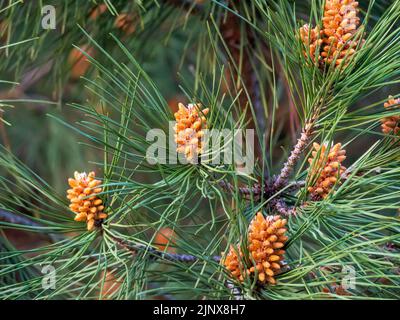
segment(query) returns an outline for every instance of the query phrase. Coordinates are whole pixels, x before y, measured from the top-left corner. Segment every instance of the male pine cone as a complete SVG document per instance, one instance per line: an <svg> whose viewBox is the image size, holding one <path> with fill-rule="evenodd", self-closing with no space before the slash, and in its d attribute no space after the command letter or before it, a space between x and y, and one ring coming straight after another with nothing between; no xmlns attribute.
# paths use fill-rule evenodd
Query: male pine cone
<svg viewBox="0 0 400 320"><path fill-rule="evenodd" d="M317 56L317 60L320 67L334 63L338 66L345 60L344 65L348 64L351 56L355 53L359 43L358 39L353 39L358 30L360 19L358 16L358 2L353 0L326 0L323 19L323 27L321 31L317 27L310 30L309 25L304 25L300 30L300 36L305 47L309 49L309 53L315 63L315 56ZM316 55L315 51L319 47L319 51ZM362 39L361 44L365 41Z"/></svg>
<svg viewBox="0 0 400 320"><path fill-rule="evenodd" d="M186 108L182 103L178 103L178 111L174 114L176 121L174 129L175 131L175 141L177 145L177 152L185 155L185 156L188 161L192 161L203 152L204 144L203 138L204 134L204 129L207 129L206 116L210 110L207 108L200 111L200 104L189 104Z"/></svg>
<svg viewBox="0 0 400 320"><path fill-rule="evenodd" d="M304 45L308 50L308 53L307 51L303 51L304 55L307 59L308 55L317 66L321 65L322 60L320 55L320 51L316 56L316 52L318 48L320 48L323 42L322 38L323 34L323 31L320 31L318 26L314 28L310 29L310 25L306 24L304 26L300 28L300 36L302 41Z"/></svg>
<svg viewBox="0 0 400 320"><path fill-rule="evenodd" d="M244 278L243 267L240 259L244 259L243 258L243 254L240 249L240 245L235 247L231 245L230 249L223 262L226 267L231 273L234 277L238 278L240 281L244 281ZM239 260L238 253L240 257L240 258Z"/></svg>
<svg viewBox="0 0 400 320"><path fill-rule="evenodd" d="M381 124L382 132L385 134L389 134L398 135L398 134L400 130L400 117L399 115L395 115L393 116L385 117L381 120L382 126ZM398 108L400 104L400 98L396 99L395 99L391 96L389 96L389 100L384 105L385 108L388 109L398 106L396 107Z"/></svg>
<svg viewBox="0 0 400 320"><path fill-rule="evenodd" d="M97 194L102 192L102 188L97 186L101 185L101 181L95 179L95 172L90 172L89 174L76 172L74 174L74 179L69 177L68 182L71 188L67 190L67 197L71 203L69 206L71 210L76 213L74 220L87 222L87 229L90 231L94 229L95 223L107 218L107 214L104 213L104 206L102 201Z"/></svg>
<svg viewBox="0 0 400 320"><path fill-rule="evenodd" d="M341 144L339 143L333 146L329 151L329 153L326 152L326 145L321 146L317 143L313 143L314 150L312 153L312 157L308 159L310 166L310 172L308 176L310 186L308 188L312 198L315 199L326 198L336 183L340 183L341 175L345 172L346 168L340 164L346 159L346 151L341 149Z"/></svg>
<svg viewBox="0 0 400 320"><path fill-rule="evenodd" d="M258 212L250 224L248 236L248 248L250 265L245 267L241 264L244 263L243 254L238 246L236 249L232 246L224 261L224 264L234 277L238 278L240 281L244 281L244 277L252 274L257 275L257 278L260 283L265 283L276 284L275 276L281 268L282 264L283 256L285 252L283 248L288 238L285 234L287 230L285 226L288 220L279 218L281 216L269 216L265 219L261 212ZM237 254L237 252L240 256L240 260Z"/></svg>

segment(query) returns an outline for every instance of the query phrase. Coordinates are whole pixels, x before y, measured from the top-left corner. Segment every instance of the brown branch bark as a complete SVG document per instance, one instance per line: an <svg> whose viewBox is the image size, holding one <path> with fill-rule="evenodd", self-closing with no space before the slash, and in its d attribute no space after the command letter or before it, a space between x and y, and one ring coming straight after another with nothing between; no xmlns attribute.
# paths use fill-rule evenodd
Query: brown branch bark
<svg viewBox="0 0 400 320"><path fill-rule="evenodd" d="M287 161L284 165L279 175L276 179L274 185L275 189L279 190L281 188L286 184L287 184L289 176L293 170L297 162L307 145L311 136L313 129L313 122L308 122L305 126L297 143L294 147Z"/></svg>
<svg viewBox="0 0 400 320"><path fill-rule="evenodd" d="M109 235L115 242L126 250L130 252L134 255L136 255L140 252L146 252L150 254L152 259L158 260L157 259L175 262L193 263L199 260L199 258L195 256L186 254L179 254L160 251L152 247L141 244L131 242L124 239L119 238L113 235L109 234ZM211 259L219 263L221 259L221 256L212 256Z"/></svg>
<svg viewBox="0 0 400 320"><path fill-rule="evenodd" d="M41 224L36 222L22 215L4 209L0 209L0 221L2 221L8 223L17 225L21 225L34 228L43 228L45 227ZM53 242L56 242L64 239L65 238L61 235L45 232L45 230L40 230L43 232L39 233L44 236ZM6 224L5 227L7 227Z"/></svg>
<svg viewBox="0 0 400 320"><path fill-rule="evenodd" d="M258 184L256 184L252 186L239 187L238 190L241 195L248 196L252 194L252 195L256 197L261 195L262 191L262 189L260 185ZM235 191L235 187L229 182L224 180L221 180L219 183L220 186L225 189L231 192L233 192Z"/></svg>

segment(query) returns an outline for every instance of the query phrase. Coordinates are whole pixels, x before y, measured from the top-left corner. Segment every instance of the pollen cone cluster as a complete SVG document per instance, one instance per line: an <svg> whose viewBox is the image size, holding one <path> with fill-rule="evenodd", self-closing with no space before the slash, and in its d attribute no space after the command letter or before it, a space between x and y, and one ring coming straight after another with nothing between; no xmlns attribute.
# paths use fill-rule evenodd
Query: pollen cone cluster
<svg viewBox="0 0 400 320"><path fill-rule="evenodd" d="M200 105L190 104L186 107L180 103L178 105L178 111L174 115L176 120L176 124L174 128L175 132L175 141L177 145L177 152L184 154L188 161L193 161L203 151L204 143L202 138L204 135L204 129L207 129L206 116L209 112L208 108L200 111Z"/></svg>
<svg viewBox="0 0 400 320"><path fill-rule="evenodd" d="M318 26L310 30L310 26L306 23L304 26L300 28L300 36L302 41L304 45L308 50L308 52L304 50L304 56L306 57L310 56L313 62L319 65L321 62L321 57L319 53L318 54L316 58L316 50L321 47L323 42L322 38L323 32L319 30Z"/></svg>
<svg viewBox="0 0 400 320"><path fill-rule="evenodd" d="M122 30L126 35L130 35L134 33L136 29L135 24L135 18L133 15L126 13L122 13L118 15L115 21L115 25L117 28Z"/></svg>
<svg viewBox="0 0 400 320"><path fill-rule="evenodd" d="M318 56L318 60L323 62L320 66L325 64L329 65L333 63L337 66L341 64L344 59L346 59L345 65L349 63L350 58L354 53L360 41L354 38L361 20L358 16L358 2L353 0L326 0L323 19L323 28L320 32L317 28L312 29L307 25L303 26L300 30L301 39L306 47L309 47L309 53L313 58L318 44L321 48ZM361 40L362 44L365 41Z"/></svg>
<svg viewBox="0 0 400 320"><path fill-rule="evenodd" d="M359 42L352 40L352 39L357 30L360 20L358 16L358 2L353 0L327 0L326 2L323 20L324 42L323 52L321 54L329 65L336 59L336 65L339 65L346 56L349 57L355 53L355 49Z"/></svg>
<svg viewBox="0 0 400 320"><path fill-rule="evenodd" d="M68 62L71 68L70 75L70 77L74 80L78 79L82 76L85 75L88 70L90 66L90 63L85 55L79 49L75 48L73 48L69 54L68 58ZM87 45L82 45L81 48L84 51L90 56L95 56L96 52L94 48Z"/></svg>
<svg viewBox="0 0 400 320"><path fill-rule="evenodd" d="M385 134L389 134L398 135L398 134L400 130L400 116L396 115L392 116L386 117L381 120L382 124L381 126L382 128L382 132ZM385 108L388 109L392 108L396 108L396 104L397 105L400 105L400 98L396 99L395 99L391 96L389 96L389 100L384 105Z"/></svg>
<svg viewBox="0 0 400 320"><path fill-rule="evenodd" d="M243 258L243 254L240 250L240 246L235 247L231 245L230 249L224 260L224 264L234 277L239 279L241 281L245 280L244 279L243 268L240 260L239 259L238 254L240 255L241 259Z"/></svg>
<svg viewBox="0 0 400 320"><path fill-rule="evenodd" d="M96 195L102 191L102 187L98 187L101 183L101 181L95 179L95 172L88 173L90 174L74 172L74 178L67 179L71 189L67 190L67 198L71 201L70 210L76 213L74 220L79 221L87 222L87 229L90 231L94 229L95 223L103 219L107 218L107 214L103 213L104 207L102 200Z"/></svg>
<svg viewBox="0 0 400 320"><path fill-rule="evenodd" d="M106 12L107 8L107 5L104 3L95 7L91 12L89 16L90 21L91 20L95 20L105 12Z"/></svg>
<svg viewBox="0 0 400 320"><path fill-rule="evenodd" d="M308 161L311 167L309 177L312 182L312 186L308 187L311 197L315 199L326 198L336 183L340 183L340 177L346 169L346 168L340 164L346 159L346 151L341 148L341 143L334 145L327 154L326 145L321 146L317 143L313 143L314 150L312 153L312 157L308 159Z"/></svg>
<svg viewBox="0 0 400 320"><path fill-rule="evenodd" d="M287 222L287 219L282 219L278 216L264 218L260 211L250 224L248 237L249 245L248 249L256 265L249 269L250 273L258 272L258 280L263 283L268 282L272 284L276 283L274 276L280 269L285 251L282 249L288 238L285 236L286 228L284 228Z"/></svg>
<svg viewBox="0 0 400 320"><path fill-rule="evenodd" d="M285 252L283 248L288 238L285 234L287 230L285 226L288 220L279 218L281 216L270 216L265 219L260 211L250 223L248 238L249 266L246 266L246 271L244 275L241 265L242 261L237 255L238 250L242 258L243 254L237 249L236 251L232 246L224 261L226 268L236 277L242 282L245 275L256 275L260 283L276 284L275 276L281 268L282 264L283 256Z"/></svg>

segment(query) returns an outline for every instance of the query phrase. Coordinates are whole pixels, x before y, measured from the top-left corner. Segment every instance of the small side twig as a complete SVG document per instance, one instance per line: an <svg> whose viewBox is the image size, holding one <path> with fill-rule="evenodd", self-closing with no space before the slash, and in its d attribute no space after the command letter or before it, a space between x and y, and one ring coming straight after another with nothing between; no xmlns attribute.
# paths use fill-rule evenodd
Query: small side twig
<svg viewBox="0 0 400 320"><path fill-rule="evenodd" d="M232 295L233 295L235 300L244 300L244 298L240 288L236 287L231 281L226 281L225 284L226 287L230 290Z"/></svg>
<svg viewBox="0 0 400 320"><path fill-rule="evenodd" d="M41 228L45 227L43 225L32 220L22 215L3 209L0 208L0 221L3 221L12 224L21 225L30 227L35 228ZM53 242L58 242L56 241L64 240L64 237L60 235L49 233L42 232L41 234L49 239Z"/></svg>
<svg viewBox="0 0 400 320"><path fill-rule="evenodd" d="M291 183L290 187L287 188L288 192L296 191L297 190L302 188L306 185L306 181L302 180L298 180L300 181L295 181Z"/></svg>
<svg viewBox="0 0 400 320"><path fill-rule="evenodd" d="M282 199L276 199L278 200L273 201L271 205L280 215L288 217L292 216L296 216L297 212L295 207L288 206Z"/></svg>
<svg viewBox="0 0 400 320"><path fill-rule="evenodd" d="M10 211L4 209L0 209L0 220L8 223L22 225L32 227L42 227L42 225L36 222L35 222L28 218L24 216L20 215L18 215Z"/></svg>
<svg viewBox="0 0 400 320"><path fill-rule="evenodd" d="M258 184L256 184L251 187L247 186L238 188L239 193L245 196L249 196L249 195L253 194L253 196L258 196L262 193L262 189L260 185ZM234 192L235 188L234 187L230 182L224 180L220 180L222 181L219 181L219 185L223 188L231 192Z"/></svg>
<svg viewBox="0 0 400 320"><path fill-rule="evenodd" d="M238 190L241 195L245 197L246 200L249 200L251 194L257 201L261 194L268 194L273 191L273 190L269 184L266 184L263 189L259 184L256 184L251 187L248 186L244 187L239 187ZM277 211L279 214L287 217L292 216L296 216L296 207L288 206L284 200L280 197L275 197L269 204L270 208ZM297 190L305 186L306 182L304 181L295 181L288 187L287 192L292 192ZM219 181L219 185L223 188L233 193L235 190L234 186L230 183L224 180Z"/></svg>
<svg viewBox="0 0 400 320"><path fill-rule="evenodd" d="M113 235L109 235L115 242L126 250L130 252L134 255L142 251L148 252L152 256L151 258L155 260L163 260L175 262L191 263L195 262L199 260L199 258L195 256L186 254L180 254L170 253L158 250L152 247L141 244L131 242L124 239L119 238ZM219 263L222 257L218 256L212 256L211 259Z"/></svg>

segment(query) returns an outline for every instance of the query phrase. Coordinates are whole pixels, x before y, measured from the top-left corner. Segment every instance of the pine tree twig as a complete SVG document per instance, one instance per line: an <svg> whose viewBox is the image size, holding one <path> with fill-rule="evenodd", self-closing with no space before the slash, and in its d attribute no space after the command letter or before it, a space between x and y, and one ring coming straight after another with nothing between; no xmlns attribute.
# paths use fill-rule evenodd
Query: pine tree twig
<svg viewBox="0 0 400 320"><path fill-rule="evenodd" d="M373 172L377 174L380 174L381 172L381 168L379 167L377 167L373 169L368 171L368 172L361 170L358 171L354 176L361 177L367 174L368 173ZM341 180L346 180L351 175L354 170L354 168L352 167L348 167L345 172L341 175Z"/></svg>
<svg viewBox="0 0 400 320"><path fill-rule="evenodd" d="M253 197L259 197L263 194L269 194L274 191L267 182L262 189L259 184L256 184L251 187L247 186L238 188L239 193L245 197L245 199L249 200L249 197L252 193ZM296 216L297 212L295 207L288 206L282 198L278 196L271 201L269 205L272 209L277 211L280 214L287 217L292 216ZM301 188L305 186L306 182L304 181L294 181L288 189L288 192L292 192ZM219 181L219 185L223 188L233 193L235 191L235 187L230 183L225 180Z"/></svg>
<svg viewBox="0 0 400 320"><path fill-rule="evenodd" d="M33 86L44 77L51 71L54 63L52 59L46 63L38 67L32 69L23 74L21 78L21 82L12 89L11 90L7 90L0 92L1 99L17 99L21 98L25 96L25 92Z"/></svg>
<svg viewBox="0 0 400 320"><path fill-rule="evenodd" d="M284 165L279 175L276 179L274 183L274 187L277 191L284 186L288 181L289 176L293 170L297 162L307 145L311 136L313 129L313 122L308 122L305 126L297 143L291 153L287 161Z"/></svg>
<svg viewBox="0 0 400 320"><path fill-rule="evenodd" d="M299 189L303 188L306 184L306 181L302 180L298 181L295 181L291 183L290 187L287 188L288 192L292 192Z"/></svg>
<svg viewBox="0 0 400 320"><path fill-rule="evenodd" d="M49 60L49 61L39 67L32 69L28 71L23 75L22 80L18 87L23 92L24 92L28 89L34 85L51 71L53 66L54 62L53 60Z"/></svg>
<svg viewBox="0 0 400 320"><path fill-rule="evenodd" d="M280 215L288 217L297 215L296 207L292 207L288 206L282 198L278 196L271 201L269 205L272 210L276 210ZM256 184L252 187L239 187L239 193L244 196L246 200L249 200L249 195L253 195L255 197L260 197L262 193L269 194L270 191L272 191L269 185L265 184L264 188L262 189L259 184ZM305 181L297 181L292 184L288 189L289 193L305 186ZM235 190L234 186L230 183L222 179L219 183L221 187L233 193Z"/></svg>
<svg viewBox="0 0 400 320"><path fill-rule="evenodd" d="M141 251L146 251L153 255L153 259L160 259L164 260L180 262L184 262L188 263L197 261L200 259L197 257L192 255L182 254L176 254L160 251L148 246L141 244L133 244L123 239L118 238L112 235L110 236L114 241L127 250L135 254ZM35 228L42 228L43 225L32 220L26 217L18 215L8 210L0 209L0 221L4 221L13 224L22 225ZM43 233L48 237L53 240L59 237L58 235ZM216 255L211 257L211 259L219 263L221 257Z"/></svg>
<svg viewBox="0 0 400 320"><path fill-rule="evenodd" d="M171 253L160 251L152 247L141 244L136 243L132 243L126 240L117 237L113 235L109 235L115 242L128 251L135 255L139 252L142 251L148 252L152 256L151 259L154 260L159 260L157 259L175 262L191 263L195 262L199 260L199 258L195 256L186 254L179 254ZM219 256L212 256L211 259L216 262L220 263L221 257Z"/></svg>
<svg viewBox="0 0 400 320"><path fill-rule="evenodd" d="M248 196L252 194L255 196L260 196L262 192L262 189L260 185L258 184L256 184L251 187L247 186L238 188L239 193L245 196ZM233 192L235 191L235 187L229 182L224 180L220 180L222 181L219 181L219 185L223 188L231 192Z"/></svg>
<svg viewBox="0 0 400 320"><path fill-rule="evenodd" d="M27 92L30 88L36 84L49 73L52 69L54 62L55 61L51 60L46 63L38 67L32 69L28 71L24 74L22 76L21 82L17 85L14 88L0 91L0 100L13 100L24 99L41 100L51 102L48 98L37 94L33 95L27 94ZM34 107L40 109L46 109L40 105L40 108Z"/></svg>
<svg viewBox="0 0 400 320"><path fill-rule="evenodd" d="M233 295L235 300L244 300L244 297L240 288L236 287L231 281L226 281L225 284L226 287L230 290L232 295Z"/></svg>
<svg viewBox="0 0 400 320"><path fill-rule="evenodd" d="M272 203L272 206L280 215L288 217L297 215L297 212L296 207L291 207L286 204L282 199L274 199Z"/></svg>
<svg viewBox="0 0 400 320"><path fill-rule="evenodd" d="M43 225L32 220L24 216L16 214L16 213L3 209L0 208L0 221L2 221L13 224L26 226L34 228L41 228L45 227ZM57 242L61 240L64 240L64 237L60 235L49 233L41 232L41 235L45 236L53 242Z"/></svg>
<svg viewBox="0 0 400 320"><path fill-rule="evenodd" d="M32 227L41 227L43 226L38 223L37 223L26 217L19 215L16 214L10 211L2 209L0 209L0 220L6 222L14 224L22 225Z"/></svg>

